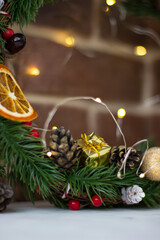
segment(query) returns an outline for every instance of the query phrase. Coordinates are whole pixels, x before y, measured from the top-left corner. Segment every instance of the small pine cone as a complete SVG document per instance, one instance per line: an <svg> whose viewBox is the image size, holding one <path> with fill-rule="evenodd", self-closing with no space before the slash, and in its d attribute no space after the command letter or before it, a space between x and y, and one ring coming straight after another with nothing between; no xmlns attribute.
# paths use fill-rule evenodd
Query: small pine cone
<svg viewBox="0 0 160 240"><path fill-rule="evenodd" d="M126 155L125 150L125 146L114 146L111 150L111 154L110 156L109 163L111 166L114 162L118 167L119 168L120 168L124 159ZM132 170L138 167L140 163L142 153L141 152L136 150L137 149L132 149L130 154L127 160L126 167L128 169L132 169ZM127 152L129 149L131 148L127 148Z"/></svg>
<svg viewBox="0 0 160 240"><path fill-rule="evenodd" d="M73 168L74 168L77 163L80 151L81 150L77 150L78 144L73 138L69 130L65 130L64 127L60 127L59 129L57 128L54 129L50 136L50 143L49 141L50 150L52 154L51 159L53 160L53 164L57 167L58 167L60 172L68 172Z"/></svg>
<svg viewBox="0 0 160 240"><path fill-rule="evenodd" d="M11 201L14 193L11 186L1 183L0 184L0 212L6 209L6 207Z"/></svg>

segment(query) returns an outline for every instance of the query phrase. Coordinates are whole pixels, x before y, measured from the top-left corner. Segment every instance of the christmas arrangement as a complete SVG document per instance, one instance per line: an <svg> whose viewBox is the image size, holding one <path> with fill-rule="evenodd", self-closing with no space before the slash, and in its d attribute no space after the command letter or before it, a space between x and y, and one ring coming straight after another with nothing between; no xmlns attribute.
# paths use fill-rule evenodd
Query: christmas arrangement
<svg viewBox="0 0 160 240"><path fill-rule="evenodd" d="M11 72L4 64L0 64L0 69L0 173L0 177L7 179L7 184L0 183L0 211L4 210L13 197L13 191L10 186L20 183L27 198L34 202L37 193L45 199L59 207L63 208L68 207L73 210L77 210L84 207L97 208L95 207L132 206L143 206L152 207L159 206L160 202L160 147L148 147L145 139L127 148L124 136L119 126L118 127L122 135L124 141L124 145L118 146L111 146L102 138L95 133L86 134L82 133L79 139L73 139L70 130L60 126L50 129L44 128L42 133L49 132L49 141L46 141L44 135L41 139L37 130L32 126L32 122L38 115L27 100ZM28 24L35 16L39 8L46 2L42 0L36 1L9 0L7 1L0 1L1 15L0 25L1 35L0 39L1 49L1 61L3 63L5 58L18 52L25 46L26 40L22 33L15 33L7 26L17 22L21 27L25 24ZM104 103L97 99L87 97L82 98L92 100L101 104L108 108ZM52 112L52 118L58 108L57 106Z"/></svg>
<svg viewBox="0 0 160 240"><path fill-rule="evenodd" d="M131 147L127 148L125 143L121 146L111 146L102 138L93 133L88 135L83 133L78 140L74 140L69 130L62 127L54 127L51 129L44 129L44 132L48 131L50 134L50 138L49 142L45 142L40 139L37 130L32 127L32 120L38 116L25 97L23 93L9 69L5 66L1 64L0 69L0 147L1 151L0 160L0 172L1 176L6 177L9 184L13 185L19 182L30 200L34 203L36 193L39 193L43 198L60 207L68 207L73 210L85 207L102 207L125 206L137 204L150 207L159 205L160 201L160 186L159 182L160 178L159 172L160 162L159 164L160 147L154 147L150 148L146 151L136 149L136 145L144 145L145 139ZM12 198L13 192L9 186L1 184L1 209L4 209ZM96 102L101 100L88 97L84 97L84 99L90 99ZM51 113L56 113L55 108Z"/></svg>

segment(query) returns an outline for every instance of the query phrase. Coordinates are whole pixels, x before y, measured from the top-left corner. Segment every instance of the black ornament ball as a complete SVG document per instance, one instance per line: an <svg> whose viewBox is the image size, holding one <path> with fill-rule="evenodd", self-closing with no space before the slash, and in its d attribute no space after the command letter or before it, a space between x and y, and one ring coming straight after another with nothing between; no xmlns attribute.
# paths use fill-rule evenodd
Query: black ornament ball
<svg viewBox="0 0 160 240"><path fill-rule="evenodd" d="M16 33L7 40L5 45L6 51L7 49L9 53L12 54L18 53L21 49L23 49L26 43L26 39L24 35L20 33Z"/></svg>

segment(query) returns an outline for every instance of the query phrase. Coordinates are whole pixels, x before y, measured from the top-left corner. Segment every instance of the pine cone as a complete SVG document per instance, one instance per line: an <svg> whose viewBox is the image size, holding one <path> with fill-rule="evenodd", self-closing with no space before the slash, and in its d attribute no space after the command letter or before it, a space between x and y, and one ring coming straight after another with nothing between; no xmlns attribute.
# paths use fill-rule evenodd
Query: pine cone
<svg viewBox="0 0 160 240"><path fill-rule="evenodd" d="M53 164L57 167L58 167L60 172L68 172L73 168L74 168L78 160L78 155L79 157L80 150L77 150L78 143L75 141L74 141L72 136L71 135L69 130L65 130L64 127L60 127L59 129L57 128L54 129L50 136L50 140L49 144L50 146L50 150L52 154L51 159L53 160Z"/></svg>
<svg viewBox="0 0 160 240"><path fill-rule="evenodd" d="M13 195L13 191L11 186L4 184L0 183L0 212L6 209L6 206L11 202Z"/></svg>
<svg viewBox="0 0 160 240"><path fill-rule="evenodd" d="M120 168L124 159L126 155L125 150L125 146L115 146L111 149L111 153L109 161L110 165L113 165L111 164L116 163L116 166L117 164L118 168ZM137 149L132 149L130 154L127 160L126 167L128 169L132 169L132 170L138 167L140 163L142 153L141 152L136 150ZM127 148L127 152L129 149L131 148Z"/></svg>

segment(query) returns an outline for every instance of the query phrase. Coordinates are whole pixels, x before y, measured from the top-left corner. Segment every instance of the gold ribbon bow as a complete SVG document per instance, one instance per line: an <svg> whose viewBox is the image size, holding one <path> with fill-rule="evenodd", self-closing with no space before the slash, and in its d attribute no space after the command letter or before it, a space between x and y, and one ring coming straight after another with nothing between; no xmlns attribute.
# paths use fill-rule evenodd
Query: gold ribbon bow
<svg viewBox="0 0 160 240"><path fill-rule="evenodd" d="M95 139L90 139L88 140L87 136L84 132L84 134L81 134L81 139L78 141L82 142L83 146L79 146L78 149L82 149L84 151L88 150L90 155L91 152L94 152L98 154L98 158L100 159L100 154L98 150L103 149L101 148L107 144L104 143L104 139L99 137L98 139L98 137ZM100 140L103 142L98 142L98 140Z"/></svg>

